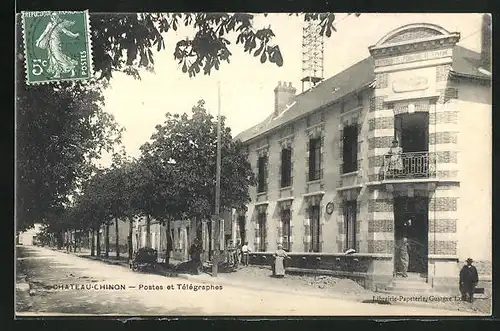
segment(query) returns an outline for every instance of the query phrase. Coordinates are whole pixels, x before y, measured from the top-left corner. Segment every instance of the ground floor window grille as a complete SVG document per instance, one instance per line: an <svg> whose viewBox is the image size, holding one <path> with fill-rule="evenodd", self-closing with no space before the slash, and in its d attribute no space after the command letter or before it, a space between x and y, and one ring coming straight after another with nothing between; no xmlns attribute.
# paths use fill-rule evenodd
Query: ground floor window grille
<svg viewBox="0 0 500 331"><path fill-rule="evenodd" d="M290 251L291 247L291 228L290 223L291 217L291 213L290 209L285 209L281 211L281 215L282 229L281 227L282 235L282 241L283 249L287 251Z"/></svg>
<svg viewBox="0 0 500 331"><path fill-rule="evenodd" d="M312 205L314 206L310 206L310 221L311 243L311 251L314 252L320 252L320 209L319 205Z"/></svg>
<svg viewBox="0 0 500 331"><path fill-rule="evenodd" d="M345 240L344 250L352 249L356 249L356 224L357 202L355 199L350 201L344 201L344 218Z"/></svg>

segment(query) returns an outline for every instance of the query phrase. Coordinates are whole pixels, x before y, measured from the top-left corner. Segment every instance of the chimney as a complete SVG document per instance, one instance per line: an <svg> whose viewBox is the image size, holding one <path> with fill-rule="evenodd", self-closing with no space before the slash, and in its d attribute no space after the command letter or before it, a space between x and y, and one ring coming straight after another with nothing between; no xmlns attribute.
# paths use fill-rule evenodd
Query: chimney
<svg viewBox="0 0 500 331"><path fill-rule="evenodd" d="M277 86L274 90L275 94L275 103L274 116L280 115L286 108L286 107L292 103L297 89L293 87L291 82L282 82L280 81Z"/></svg>
<svg viewBox="0 0 500 331"><path fill-rule="evenodd" d="M492 46L492 31L491 26L492 28L491 14L483 14L482 20L481 39L481 66L485 69L489 71L491 70Z"/></svg>

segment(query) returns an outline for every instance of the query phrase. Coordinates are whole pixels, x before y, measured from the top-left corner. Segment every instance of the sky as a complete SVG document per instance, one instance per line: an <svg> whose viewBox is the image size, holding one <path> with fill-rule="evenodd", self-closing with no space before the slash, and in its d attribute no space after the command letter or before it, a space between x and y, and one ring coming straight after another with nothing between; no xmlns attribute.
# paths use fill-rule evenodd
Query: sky
<svg viewBox="0 0 500 331"><path fill-rule="evenodd" d="M105 92L105 110L114 115L117 122L127 130L123 134L122 143L129 155L135 157L139 156L139 147L149 139L154 130L155 125L163 123L165 113L189 113L192 107L201 99L205 100L205 107L216 117L218 96L217 83L221 84L221 112L227 119L227 125L232 128L233 136L265 119L274 109L274 89L279 81L291 82L297 89L297 93L301 93L302 63L302 39L303 17L290 16L286 14L270 14L266 17L257 13L253 24L255 28L271 26L275 34L273 43L278 44L284 59L284 65L280 67L268 62L261 64L258 58L243 52L243 47L234 43L235 35L228 39L232 42L230 63L223 63L218 71L214 70L210 76L200 74L193 78L183 73L172 53L177 41L194 35L192 29L183 27L165 35L166 49L155 54L155 73L142 72L142 80L136 80L121 73L115 73L110 86ZM369 56L368 47L375 44L388 33L403 25L414 23L430 23L439 25L451 32L458 32L462 35L459 45L476 51L480 51L480 38L481 14L442 13L434 14L390 14L362 13L359 17L338 13L336 17L336 32L324 40L324 78L330 77ZM99 163L104 167L110 164L110 155L104 155Z"/></svg>

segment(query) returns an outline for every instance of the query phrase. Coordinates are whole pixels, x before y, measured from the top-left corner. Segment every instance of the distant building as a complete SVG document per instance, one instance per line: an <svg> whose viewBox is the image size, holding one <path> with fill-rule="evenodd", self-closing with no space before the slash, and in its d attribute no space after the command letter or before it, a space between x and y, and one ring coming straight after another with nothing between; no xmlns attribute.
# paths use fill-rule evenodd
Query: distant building
<svg viewBox="0 0 500 331"><path fill-rule="evenodd" d="M352 274L361 273L373 285L385 283L394 276L396 243L405 235L412 241L414 250L410 255L410 271L420 275L432 286L444 286L458 275L459 262L470 256L480 259L487 256L491 232L491 178L485 163L489 164L491 156L491 75L488 64L491 56L491 30L483 28L483 50L480 54L456 45L462 36L436 25L426 24L408 24L387 34L376 45L369 47L371 56L297 96L290 83L279 84L275 90L275 109L266 120L235 137L247 146L249 160L257 175L258 185L250 189L251 201L246 212L236 210L233 220L235 237L249 241L254 250L253 261L260 264L281 242L286 250L297 254L291 264L298 267L344 271L342 253L353 248L358 255L349 267ZM402 166L391 166L389 152L393 140L397 140L402 150L398 160ZM484 234L480 241L471 232ZM402 226L409 218L412 222L411 227Z"/></svg>
<svg viewBox="0 0 500 331"><path fill-rule="evenodd" d="M35 241L35 237L40 233L43 227L42 224L35 224L34 227L26 231L20 233L19 235L19 239L18 243L22 245L34 245Z"/></svg>

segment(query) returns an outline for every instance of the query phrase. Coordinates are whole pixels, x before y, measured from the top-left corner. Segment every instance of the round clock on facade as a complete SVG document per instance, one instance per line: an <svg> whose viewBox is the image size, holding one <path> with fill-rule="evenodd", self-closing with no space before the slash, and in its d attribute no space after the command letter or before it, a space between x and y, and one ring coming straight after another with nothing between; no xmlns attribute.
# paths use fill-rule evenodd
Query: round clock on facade
<svg viewBox="0 0 500 331"><path fill-rule="evenodd" d="M326 206L326 211L328 214L332 214L334 209L334 205L333 202L329 202Z"/></svg>

